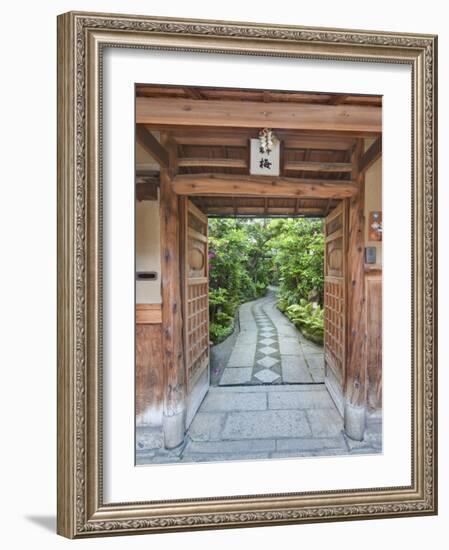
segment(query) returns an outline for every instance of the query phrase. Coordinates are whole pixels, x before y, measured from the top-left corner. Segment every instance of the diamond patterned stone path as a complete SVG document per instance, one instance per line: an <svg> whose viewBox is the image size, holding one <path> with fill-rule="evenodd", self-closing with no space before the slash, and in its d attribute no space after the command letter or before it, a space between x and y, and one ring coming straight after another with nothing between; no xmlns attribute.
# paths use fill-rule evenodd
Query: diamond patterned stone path
<svg viewBox="0 0 449 550"><path fill-rule="evenodd" d="M239 312L241 329L228 362L219 381L219 386L246 385L262 385L318 383L324 383L324 357L323 348L306 340L290 321L276 308L276 295L271 289L265 297L242 305Z"/></svg>

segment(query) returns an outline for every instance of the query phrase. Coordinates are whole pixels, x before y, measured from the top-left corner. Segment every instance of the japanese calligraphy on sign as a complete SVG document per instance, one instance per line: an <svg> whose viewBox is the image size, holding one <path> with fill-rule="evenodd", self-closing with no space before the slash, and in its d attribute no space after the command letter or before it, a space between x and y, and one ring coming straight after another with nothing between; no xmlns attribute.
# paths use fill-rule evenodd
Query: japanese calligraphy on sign
<svg viewBox="0 0 449 550"><path fill-rule="evenodd" d="M260 146L260 139L251 139L250 158L250 174L255 175L280 176L280 142L277 140L271 144L271 149L268 150Z"/></svg>

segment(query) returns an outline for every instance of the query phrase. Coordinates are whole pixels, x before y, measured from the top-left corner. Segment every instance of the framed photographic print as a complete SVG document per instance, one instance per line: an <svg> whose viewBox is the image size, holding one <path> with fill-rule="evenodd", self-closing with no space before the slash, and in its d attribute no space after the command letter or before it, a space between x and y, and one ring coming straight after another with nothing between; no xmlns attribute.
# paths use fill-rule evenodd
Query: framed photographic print
<svg viewBox="0 0 449 550"><path fill-rule="evenodd" d="M72 12L58 17L58 533L71 538L125 534L436 514L437 510L436 355L436 36Z"/></svg>

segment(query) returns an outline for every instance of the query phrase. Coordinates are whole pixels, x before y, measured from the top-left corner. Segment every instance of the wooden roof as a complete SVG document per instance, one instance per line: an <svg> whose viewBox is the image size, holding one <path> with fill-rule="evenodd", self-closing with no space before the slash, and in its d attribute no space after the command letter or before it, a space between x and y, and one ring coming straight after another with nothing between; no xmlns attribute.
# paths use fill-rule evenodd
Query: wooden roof
<svg viewBox="0 0 449 550"><path fill-rule="evenodd" d="M338 93L310 92L233 88L178 86L167 86L139 84L136 87L136 97L169 98L201 100L238 101L253 101L267 103L302 103L324 105L370 105L380 107L382 100L381 96L375 95L363 95Z"/></svg>
<svg viewBox="0 0 449 550"><path fill-rule="evenodd" d="M381 121L381 97L356 95L267 90L253 90L172 86L136 85L137 150L138 198L155 197L154 192L148 188L156 186L159 166L168 166L169 154L160 143L161 132L173 142L172 155L176 157L175 191L187 195L208 215L323 216L335 205L338 199L353 193L351 154L357 140L380 137ZM249 176L249 139L257 137L260 129L267 126L271 127L281 142L281 176L270 183L265 176ZM380 154L381 139L377 139L377 147L365 161L370 162ZM285 126L273 128L272 121ZM235 196L228 196L232 187Z"/></svg>

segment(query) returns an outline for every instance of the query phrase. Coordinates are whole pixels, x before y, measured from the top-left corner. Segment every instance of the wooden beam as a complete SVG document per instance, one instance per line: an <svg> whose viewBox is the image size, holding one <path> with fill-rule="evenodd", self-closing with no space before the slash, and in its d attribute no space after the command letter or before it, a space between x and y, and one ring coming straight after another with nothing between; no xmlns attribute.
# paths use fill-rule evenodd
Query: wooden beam
<svg viewBox="0 0 449 550"><path fill-rule="evenodd" d="M269 91L263 91L263 95L262 93L263 98L263 102L266 103L270 103L272 101L271 94Z"/></svg>
<svg viewBox="0 0 449 550"><path fill-rule="evenodd" d="M211 196L246 196L310 198L334 198L338 199L350 197L357 192L357 185L354 181L332 180L320 180L297 178L235 175L231 174L187 174L178 175L173 179L172 186L174 194L192 196L198 195Z"/></svg>
<svg viewBox="0 0 449 550"><path fill-rule="evenodd" d="M245 131L241 132L239 131L233 132L229 131L204 129L192 131L187 129L178 129L172 133L174 141L179 145L220 146L243 147L247 147L248 143L248 139L257 137L257 131L250 131L252 132Z"/></svg>
<svg viewBox="0 0 449 550"><path fill-rule="evenodd" d="M381 157L382 153L382 137L378 137L372 144L368 149L361 157L359 161L358 169L361 174L365 173L369 168L371 166Z"/></svg>
<svg viewBox="0 0 449 550"><path fill-rule="evenodd" d="M152 133L147 130L143 125L137 124L136 127L136 138L140 145L163 167L168 168L169 164L169 156L166 150L159 142Z"/></svg>
<svg viewBox="0 0 449 550"><path fill-rule="evenodd" d="M239 205L236 212L235 207L227 206L222 207L218 206L213 206L203 207L204 214L221 216L236 215L258 215L265 216L275 215L298 216L306 215L307 216L324 216L324 211L320 208L299 208L297 212L295 211L293 207L270 207L265 211L264 207L258 206L259 207L241 206Z"/></svg>
<svg viewBox="0 0 449 550"><path fill-rule="evenodd" d="M342 137L332 136L306 135L307 134L299 135L294 135L290 133L285 135L284 144L285 149L297 149L316 150L347 151L353 148L355 140L353 138L341 136Z"/></svg>
<svg viewBox="0 0 449 550"><path fill-rule="evenodd" d="M136 324L160 324L162 321L161 304L136 304Z"/></svg>
<svg viewBox="0 0 449 550"><path fill-rule="evenodd" d="M200 100L169 98L136 97L136 122L140 124L236 127L258 128L263 127L292 129L297 130L312 130L345 132L380 133L382 128L381 108L372 106L330 105L276 103L272 101L269 105L254 101Z"/></svg>
<svg viewBox="0 0 449 550"><path fill-rule="evenodd" d="M329 105L340 105L345 102L345 101L348 97L348 95L346 94L335 94L331 95L327 103Z"/></svg>
<svg viewBox="0 0 449 550"><path fill-rule="evenodd" d="M163 421L164 443L167 448L177 447L184 440L185 428L185 421L186 397L183 346L181 289L180 272L180 242L178 198L173 189L172 180L176 167L176 147L167 135L161 135L162 146L167 147L169 154L169 168L161 168L160 193L160 229L161 251L161 284L162 306L161 312L162 328L162 351L164 378L164 410Z"/></svg>
<svg viewBox="0 0 449 550"><path fill-rule="evenodd" d="M325 172L352 172L352 163L342 163L320 162L291 161L286 161L284 165L284 170L291 171L302 171Z"/></svg>
<svg viewBox="0 0 449 550"><path fill-rule="evenodd" d="M136 182L143 181L150 181L155 183L155 184L159 185L160 177L160 173L159 171L149 170L136 170Z"/></svg>
<svg viewBox="0 0 449 550"><path fill-rule="evenodd" d="M352 155L352 163L354 167L353 177L358 183L359 190L349 201L349 217L347 257L347 335L346 376L344 392L345 396L345 429L349 436L355 439L362 439L365 427L366 386L367 366L366 333L366 311L364 261L365 230L364 215L364 176L359 170L363 141L359 139Z"/></svg>
<svg viewBox="0 0 449 550"><path fill-rule="evenodd" d="M198 88L192 87L187 87L183 89L190 98L198 100L199 99L204 99L204 96Z"/></svg>
<svg viewBox="0 0 449 550"><path fill-rule="evenodd" d="M245 159L231 158L190 158L187 157L183 158L178 158L178 167L208 167L231 168L236 168L247 169L247 162Z"/></svg>
<svg viewBox="0 0 449 550"><path fill-rule="evenodd" d="M200 128L177 127L172 133L173 139L180 145L226 146L237 147L247 147L249 139L258 137L258 129L242 128L208 128L204 127ZM355 140L350 137L330 135L317 135L308 133L280 130L276 130L276 134L283 143L286 149L306 149L329 150L350 150L354 146Z"/></svg>

